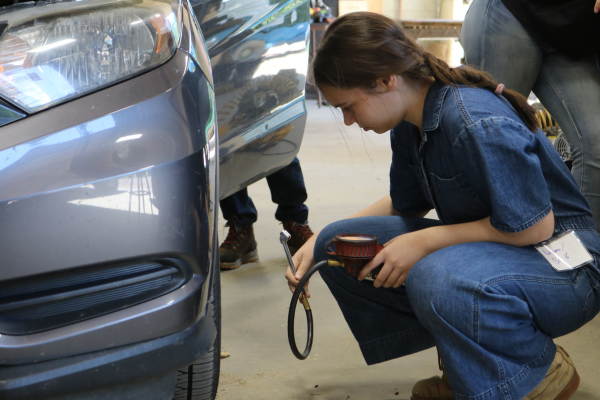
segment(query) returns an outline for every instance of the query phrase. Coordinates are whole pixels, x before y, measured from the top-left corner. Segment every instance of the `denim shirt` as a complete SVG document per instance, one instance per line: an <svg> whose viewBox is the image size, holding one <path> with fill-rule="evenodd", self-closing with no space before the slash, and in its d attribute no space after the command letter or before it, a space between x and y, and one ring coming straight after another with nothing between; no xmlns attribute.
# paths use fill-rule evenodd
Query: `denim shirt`
<svg viewBox="0 0 600 400"><path fill-rule="evenodd" d="M436 208L439 219L445 224L455 224L478 220L489 216L492 226L503 232L518 232L531 227L553 210L556 230L579 228L595 230L588 205L566 165L540 129L534 133L528 129L507 100L485 89L446 86L434 81L427 93L423 113L422 138L417 127L404 120L390 132L393 156L390 174L390 192L394 209L403 214L415 214ZM569 221L576 221L576 226L570 226Z"/></svg>

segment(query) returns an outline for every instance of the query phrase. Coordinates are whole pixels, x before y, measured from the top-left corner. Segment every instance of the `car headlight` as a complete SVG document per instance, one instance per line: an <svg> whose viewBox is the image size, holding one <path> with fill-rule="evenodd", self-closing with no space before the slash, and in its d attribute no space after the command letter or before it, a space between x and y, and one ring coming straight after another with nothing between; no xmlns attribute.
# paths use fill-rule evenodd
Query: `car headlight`
<svg viewBox="0 0 600 400"><path fill-rule="evenodd" d="M33 113L140 73L164 63L174 54L179 43L181 27L180 0L91 0L84 3L74 2L67 9L64 2L34 7L30 13L14 22L9 20L9 26L0 40L0 95L28 112Z"/></svg>

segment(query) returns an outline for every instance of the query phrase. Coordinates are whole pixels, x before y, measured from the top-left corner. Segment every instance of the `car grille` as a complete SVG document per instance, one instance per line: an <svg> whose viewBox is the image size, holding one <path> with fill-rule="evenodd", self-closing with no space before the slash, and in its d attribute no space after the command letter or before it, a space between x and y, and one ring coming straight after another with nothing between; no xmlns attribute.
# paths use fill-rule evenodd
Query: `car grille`
<svg viewBox="0 0 600 400"><path fill-rule="evenodd" d="M0 284L0 333L12 335L24 335L43 331L78 322L132 306L168 293L183 285L190 274L186 263L180 260L165 259L155 261L113 264L106 266L87 267L77 270L55 274L42 275Z"/></svg>

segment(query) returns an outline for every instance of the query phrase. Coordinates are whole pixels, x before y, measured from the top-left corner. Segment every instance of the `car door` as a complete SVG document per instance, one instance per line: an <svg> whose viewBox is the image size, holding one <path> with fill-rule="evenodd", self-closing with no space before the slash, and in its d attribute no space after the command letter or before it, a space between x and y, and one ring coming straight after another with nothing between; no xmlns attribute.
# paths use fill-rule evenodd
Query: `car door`
<svg viewBox="0 0 600 400"><path fill-rule="evenodd" d="M219 136L220 170L220 198L225 197L289 164L297 154L303 136L306 119L304 91L308 66L309 14L309 2L305 0L196 0L191 2L207 46L212 66Z"/></svg>

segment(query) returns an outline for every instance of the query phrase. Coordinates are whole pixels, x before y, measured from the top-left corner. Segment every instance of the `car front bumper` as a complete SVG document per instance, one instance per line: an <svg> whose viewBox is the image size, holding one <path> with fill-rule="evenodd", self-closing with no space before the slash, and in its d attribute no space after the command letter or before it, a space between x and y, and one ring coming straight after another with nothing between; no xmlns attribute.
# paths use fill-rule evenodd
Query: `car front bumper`
<svg viewBox="0 0 600 400"><path fill-rule="evenodd" d="M212 315L211 304L207 313L189 328L174 334L141 343L38 363L6 367L0 367L0 390L1 398L6 400L41 399L57 399L80 400L125 398L132 399L159 400L172 399L176 376L172 372L186 367L206 353L213 343L217 332Z"/></svg>
<svg viewBox="0 0 600 400"><path fill-rule="evenodd" d="M201 45L201 38L193 34L192 15L185 10L181 45L172 59L152 71L91 94L1 127L0 146L0 246L2 273L0 277L0 327L5 320L13 331L0 333L0 399L45 399L54 397L78 399L78 392L85 391L85 398L117 398L113 393L138 393L131 398L154 399L148 394L161 392L157 388L171 385L176 371L200 358L214 342L216 330L208 302L212 272L217 266L216 216L218 152L214 95L210 73L193 48ZM115 266L160 262L172 259L185 266L175 273L183 276L179 285L136 304L126 301L131 292L144 292L146 283L127 286L141 277L133 274L126 280L108 280L102 274L103 268L118 270ZM35 321L42 314L47 321L62 318L67 311L78 314L77 318L49 327ZM100 305L104 298L124 306L108 309ZM69 281L73 277L86 280L83 287ZM92 305L77 312L76 303ZM10 286L17 295L1 290ZM136 392L146 386L147 396ZM49 299L56 304L45 304L40 299ZM101 277L95 287L93 277ZM37 279L41 285L30 285Z"/></svg>

